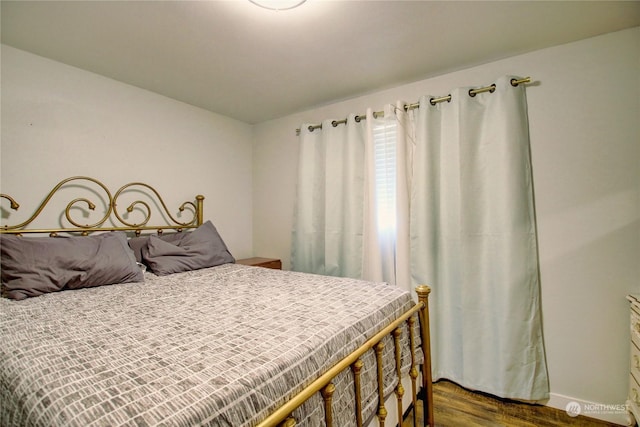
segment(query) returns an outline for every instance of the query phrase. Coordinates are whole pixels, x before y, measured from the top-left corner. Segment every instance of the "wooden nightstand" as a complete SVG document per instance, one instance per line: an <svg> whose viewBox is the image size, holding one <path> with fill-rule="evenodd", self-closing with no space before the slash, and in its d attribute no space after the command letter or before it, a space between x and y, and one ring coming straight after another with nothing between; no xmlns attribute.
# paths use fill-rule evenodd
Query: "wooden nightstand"
<svg viewBox="0 0 640 427"><path fill-rule="evenodd" d="M237 264L267 268L276 269L282 269L282 264L280 259L269 258L255 257L237 260L236 261Z"/></svg>

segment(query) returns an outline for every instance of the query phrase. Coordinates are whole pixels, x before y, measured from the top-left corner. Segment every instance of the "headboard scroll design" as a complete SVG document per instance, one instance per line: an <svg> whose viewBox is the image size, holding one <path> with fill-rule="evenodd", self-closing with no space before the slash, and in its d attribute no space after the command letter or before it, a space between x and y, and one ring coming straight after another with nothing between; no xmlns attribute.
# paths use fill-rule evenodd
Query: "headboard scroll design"
<svg viewBox="0 0 640 427"><path fill-rule="evenodd" d="M203 206L204 196L198 194L193 201L186 201L177 208L181 213L187 210L193 210L193 217L186 221L181 221L172 215L164 200L157 190L148 184L140 182L129 183L119 188L113 196L106 185L94 178L83 176L74 176L61 181L53 188L28 219L18 224L0 226L0 234L49 233L52 237L62 232L67 233L80 232L83 236L98 231L123 231L134 232L137 236L143 231L152 230L160 233L168 229L179 231L200 226L203 222ZM103 203L106 208L105 215L92 224L83 224L72 217L72 213L75 208L87 208L93 212L96 208L96 203L85 197L79 197L68 202L64 211L64 216L72 227L67 227L40 229L29 229L28 227L42 212L54 196L65 186L73 186L87 189L91 182L104 192L103 194L93 191L99 198L98 203ZM163 224L149 225L153 210L149 202L144 200L135 200L127 205L126 212L130 213L136 210L141 211L144 217L138 222L130 222L118 210L118 200L126 193L139 193L155 203L164 220ZM7 199L10 204L10 209L18 210L21 206L12 196L5 194L0 194L0 199ZM114 226L106 225L109 220Z"/></svg>

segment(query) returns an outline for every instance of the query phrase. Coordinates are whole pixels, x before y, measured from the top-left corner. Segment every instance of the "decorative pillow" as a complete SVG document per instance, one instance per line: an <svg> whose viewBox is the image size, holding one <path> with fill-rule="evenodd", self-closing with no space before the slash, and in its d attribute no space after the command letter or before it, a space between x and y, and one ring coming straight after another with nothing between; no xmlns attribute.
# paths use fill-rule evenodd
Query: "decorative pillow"
<svg viewBox="0 0 640 427"><path fill-rule="evenodd" d="M137 266L133 253L128 245L125 233L119 232L110 232L94 236L82 237L56 238L47 237L37 238L0 235L0 254L2 293L7 298L19 300L56 291L138 281L144 281L143 271Z"/></svg>
<svg viewBox="0 0 640 427"><path fill-rule="evenodd" d="M161 239L155 236L150 236L146 246L142 248L142 255L143 261L150 269L154 273L158 275L165 275L215 266L227 263L234 263L235 261L213 224L208 221L195 230L188 233L175 244Z"/></svg>
<svg viewBox="0 0 640 427"><path fill-rule="evenodd" d="M147 246L147 244L150 238L150 235L147 236L133 237L128 240L129 247L132 249L136 259L136 261L142 263L142 249ZM167 234L153 235L164 241L172 243L177 245L188 232L176 232Z"/></svg>

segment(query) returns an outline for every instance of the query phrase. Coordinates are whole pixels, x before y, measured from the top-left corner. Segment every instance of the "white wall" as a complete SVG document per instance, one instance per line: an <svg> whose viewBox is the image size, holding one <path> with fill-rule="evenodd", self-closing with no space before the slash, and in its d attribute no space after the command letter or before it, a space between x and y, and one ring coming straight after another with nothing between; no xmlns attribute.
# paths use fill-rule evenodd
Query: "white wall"
<svg viewBox="0 0 640 427"><path fill-rule="evenodd" d="M200 194L205 195L204 216L215 224L234 255L240 259L252 254L252 126L143 90L7 46L2 44L1 82L2 98L1 123L2 127L0 171L0 190L18 198L22 209L2 221L14 224L20 219L26 219L57 182L70 176L87 175L99 179L114 192L121 186L132 181L146 182L158 190L174 215L181 203ZM56 227L60 210L42 211L48 227ZM3 202L3 216L7 215L8 208Z"/></svg>
<svg viewBox="0 0 640 427"><path fill-rule="evenodd" d="M544 327L552 396L549 405L564 408L568 400L620 405L626 400L628 383L629 323L625 294L640 291L640 27L498 61L303 112L257 125L254 130L254 250L256 255L282 258L285 268L289 268L292 221L298 149L295 129L303 123L318 123L325 119L343 119L349 112L362 113L370 106L379 110L387 103L399 99L414 103L422 95L444 96L455 87L488 85L499 76L509 74L531 76L534 81L527 89L538 227ZM621 414L590 414L620 422L625 421Z"/></svg>

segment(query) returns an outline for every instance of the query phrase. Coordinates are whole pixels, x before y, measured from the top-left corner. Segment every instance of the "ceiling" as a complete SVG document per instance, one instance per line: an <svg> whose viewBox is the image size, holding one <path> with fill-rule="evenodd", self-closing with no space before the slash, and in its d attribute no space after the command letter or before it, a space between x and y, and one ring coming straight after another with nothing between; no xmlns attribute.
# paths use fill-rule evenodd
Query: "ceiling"
<svg viewBox="0 0 640 427"><path fill-rule="evenodd" d="M0 5L2 43L139 87L248 123L257 123L321 105L535 50L640 25L640 1L349 1L309 0L297 9L273 11L258 7L247 0L153 1L2 1Z"/></svg>

